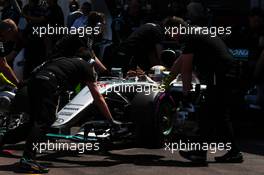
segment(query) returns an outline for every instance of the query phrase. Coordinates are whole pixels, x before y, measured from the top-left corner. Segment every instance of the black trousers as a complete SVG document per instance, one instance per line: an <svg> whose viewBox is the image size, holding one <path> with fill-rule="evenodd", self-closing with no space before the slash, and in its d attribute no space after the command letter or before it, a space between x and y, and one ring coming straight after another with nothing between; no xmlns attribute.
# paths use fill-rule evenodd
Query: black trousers
<svg viewBox="0 0 264 175"><path fill-rule="evenodd" d="M198 138L199 142L212 143L212 142L217 143L221 142L222 143L231 143L231 151L237 152L240 151L235 141L235 139L231 119L229 114L229 110L232 106L230 100L232 97L231 88L229 88L228 83L229 80L224 76L217 76L216 79L216 84L210 83L207 84L206 98L205 103L201 106L200 117L199 116L200 137Z"/></svg>
<svg viewBox="0 0 264 175"><path fill-rule="evenodd" d="M58 84L55 77L51 76L44 72L33 78L29 81L28 88L29 101L30 105L31 125L28 136L27 135L26 142L23 157L30 159L35 159L36 152L37 150L32 148L44 139L46 134L56 118L56 112L58 104L59 97L58 88Z"/></svg>

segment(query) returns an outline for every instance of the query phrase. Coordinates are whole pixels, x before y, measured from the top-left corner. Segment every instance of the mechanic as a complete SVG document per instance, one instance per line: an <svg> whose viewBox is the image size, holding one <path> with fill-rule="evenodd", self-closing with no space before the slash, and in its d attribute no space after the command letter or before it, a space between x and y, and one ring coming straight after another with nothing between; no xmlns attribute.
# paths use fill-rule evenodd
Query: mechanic
<svg viewBox="0 0 264 175"><path fill-rule="evenodd" d="M134 32L124 41L120 45L115 57L111 60L104 60L105 65L108 67L122 67L124 74L131 69L136 69L138 65L142 70L148 70L152 67L160 64L160 56L162 49L161 40L162 42L164 36L162 28L158 24L148 23L141 26Z"/></svg>
<svg viewBox="0 0 264 175"><path fill-rule="evenodd" d="M24 46L25 44L23 35L19 30L17 26L13 20L9 19L6 19L0 22L0 40L5 42L10 41L14 42L15 44L12 51L6 56L0 59L0 66L1 72L3 72L6 77L15 84L18 85L19 83L19 81L16 76L14 72L8 63L12 63L14 59L18 54Z"/></svg>
<svg viewBox="0 0 264 175"><path fill-rule="evenodd" d="M1 11L1 20L10 19L11 19L17 24L19 23L20 17L21 16L18 10L17 9L16 4L15 6L14 1L10 0L0 0L0 6L4 7L3 8ZM17 0L17 2L21 9L22 3L22 1L21 0Z"/></svg>
<svg viewBox="0 0 264 175"><path fill-rule="evenodd" d="M87 25L88 21L88 17L90 12L91 12L92 6L89 2L84 2L82 5L80 10L82 14L80 17L74 20L72 26L69 27L73 27L78 28L81 27L85 27Z"/></svg>
<svg viewBox="0 0 264 175"><path fill-rule="evenodd" d="M121 124L114 120L104 99L97 89L95 72L92 63L92 59L88 62L80 58L68 58L62 57L45 62L40 66L33 71L32 76L29 80L28 85L28 91L30 108L30 112L32 123L31 128L27 137L24 151L22 159L20 161L20 166L23 170L36 173L44 173L49 172L47 168L39 164L35 160L36 150L34 149L33 144L39 143L44 137L51 125L55 122L58 103L60 93L66 89L71 89L75 87L78 83L86 83L94 99L94 101L98 108L108 121L112 124Z"/></svg>
<svg viewBox="0 0 264 175"><path fill-rule="evenodd" d="M79 3L75 0L70 0L69 5L69 13L67 19L67 27L70 28L76 19L80 17L81 15L82 17L82 13L80 8L79 10Z"/></svg>
<svg viewBox="0 0 264 175"><path fill-rule="evenodd" d="M243 157L235 141L232 126L229 118L226 113L229 106L228 101L228 96L230 99L230 90L228 86L228 80L226 75L230 66L232 61L232 57L223 41L218 37L213 37L208 34L189 34L183 35L179 33L172 38L175 41L183 45L183 52L179 58L174 63L172 67L170 76L164 83L168 85L171 79L170 78L175 78L177 74L181 73L183 81L183 103L185 103L187 108L191 109L189 104L190 98L189 92L192 87L191 83L192 79L193 64L200 78L207 86L207 90L206 101L203 108L202 114L199 119L200 135L197 142L204 143L216 141L223 141L226 143L231 143L232 149L222 156L214 158L218 162L243 162ZM183 157L195 162L206 162L207 151L203 150L195 150L191 151L180 151L180 153ZM187 27L188 26L183 19L176 17L169 17L164 22L165 26L174 27L178 27L181 25ZM217 138L211 134L215 127L215 126L222 131Z"/></svg>
<svg viewBox="0 0 264 175"><path fill-rule="evenodd" d="M80 37L78 34L74 35L66 35L59 40L56 44L54 49L53 49L49 55L49 59L51 59L61 57L70 57L77 56L83 58L91 58L91 57L96 61L95 66L96 71L102 75L108 75L109 73L107 69L106 68L96 56L96 55L93 50L93 43L96 37L99 36L103 35L104 30L100 29L101 33L96 36L92 35L85 35L85 37ZM92 12L91 11L88 17L88 22L89 20L87 27L91 27L93 28L97 26L101 28L103 28L102 24L106 23L105 22L105 19L104 14L97 12ZM78 50L82 50L82 52L77 52ZM75 54L78 53L78 55Z"/></svg>
<svg viewBox="0 0 264 175"><path fill-rule="evenodd" d="M46 9L42 6L40 4L40 0L29 0L27 4L24 6L22 11L23 13L23 17L27 20L27 24L24 31L23 32L26 37L27 42L27 46L25 50L24 57L26 58L25 60L24 67L23 78L28 78L28 77L33 69L40 64L45 61L45 60L41 58L46 58L46 53L45 36L44 38L40 37L39 36L34 34L34 29L37 28L46 26L46 22L45 17Z"/></svg>

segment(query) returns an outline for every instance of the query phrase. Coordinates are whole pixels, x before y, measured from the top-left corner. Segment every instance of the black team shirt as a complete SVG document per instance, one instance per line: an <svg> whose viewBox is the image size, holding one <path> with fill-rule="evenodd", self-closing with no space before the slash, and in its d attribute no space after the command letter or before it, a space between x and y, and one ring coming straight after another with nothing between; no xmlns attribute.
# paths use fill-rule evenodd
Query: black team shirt
<svg viewBox="0 0 264 175"><path fill-rule="evenodd" d="M86 61L80 58L69 58L61 57L63 58L58 58L53 60L49 62L44 66L43 70L49 71L55 74L58 81L64 84L62 85L67 87L65 88L72 89L78 85L79 83L94 82L96 81L96 74L93 67Z"/></svg>
<svg viewBox="0 0 264 175"><path fill-rule="evenodd" d="M150 23L146 23L148 24L145 24L140 27L127 38L121 45L121 50L130 55L136 55L149 53L152 49L155 49L156 44L160 44L163 39L163 35L161 27L158 25Z"/></svg>
<svg viewBox="0 0 264 175"><path fill-rule="evenodd" d="M194 56L194 65L200 73L205 74L210 74L216 72L221 73L225 73L231 64L233 58L225 44L219 37L213 37L209 35L201 34L195 34L191 35L184 35L180 42L181 43L183 44L183 54L193 54Z"/></svg>

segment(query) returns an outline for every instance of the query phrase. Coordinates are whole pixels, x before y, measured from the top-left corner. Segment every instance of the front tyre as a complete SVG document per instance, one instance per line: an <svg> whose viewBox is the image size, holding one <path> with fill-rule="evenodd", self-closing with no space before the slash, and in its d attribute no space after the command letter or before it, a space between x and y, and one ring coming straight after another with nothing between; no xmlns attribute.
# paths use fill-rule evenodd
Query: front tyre
<svg viewBox="0 0 264 175"><path fill-rule="evenodd" d="M163 147L165 139L170 137L173 131L174 123L174 112L175 107L173 101L167 94L159 93L153 93L149 95L143 94L145 93L140 93L133 99L132 104L132 108L131 113L134 118L135 128L135 132L136 142L139 147L154 148L159 148Z"/></svg>

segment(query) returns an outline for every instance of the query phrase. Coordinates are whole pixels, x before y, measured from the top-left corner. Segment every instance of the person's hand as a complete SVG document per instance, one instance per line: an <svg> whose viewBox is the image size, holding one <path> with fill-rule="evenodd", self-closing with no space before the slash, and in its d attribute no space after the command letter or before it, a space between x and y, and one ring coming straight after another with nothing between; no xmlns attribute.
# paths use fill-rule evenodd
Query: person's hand
<svg viewBox="0 0 264 175"><path fill-rule="evenodd" d="M133 77L137 76L137 75L136 71L130 70L129 70L126 75L127 75L127 79L129 77Z"/></svg>
<svg viewBox="0 0 264 175"><path fill-rule="evenodd" d="M176 74L170 73L168 76L163 79L163 81L164 87L166 91L170 88L170 83L176 78Z"/></svg>
<svg viewBox="0 0 264 175"><path fill-rule="evenodd" d="M127 73L127 77L136 77L136 76L140 77L145 76L145 72L141 69L138 68L137 70L129 70Z"/></svg>

